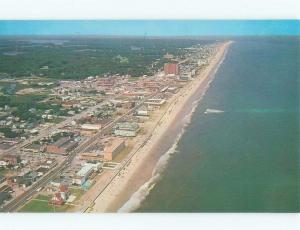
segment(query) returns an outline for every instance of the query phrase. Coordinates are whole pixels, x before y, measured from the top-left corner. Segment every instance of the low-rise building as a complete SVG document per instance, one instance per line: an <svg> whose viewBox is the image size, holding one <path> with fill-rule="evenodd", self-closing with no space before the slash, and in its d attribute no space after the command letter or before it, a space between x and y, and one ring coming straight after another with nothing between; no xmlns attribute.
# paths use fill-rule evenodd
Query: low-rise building
<svg viewBox="0 0 300 230"><path fill-rule="evenodd" d="M122 123L117 123L116 128L115 126L114 134L118 136L129 137L135 137L137 134L140 128L138 124L134 122L120 122Z"/></svg>
<svg viewBox="0 0 300 230"><path fill-rule="evenodd" d="M65 184L60 184L59 187L59 192L61 195L61 196L65 202L69 197L70 193L68 186Z"/></svg>
<svg viewBox="0 0 300 230"><path fill-rule="evenodd" d="M2 163L5 162L6 162L6 165L10 165L13 166L19 163L20 163L21 159L20 160L20 156L16 155L6 155L1 159Z"/></svg>
<svg viewBox="0 0 300 230"><path fill-rule="evenodd" d="M59 192L58 192L54 194L54 196L50 199L49 204L56 205L63 205L65 203L65 199L63 198L61 193Z"/></svg>
<svg viewBox="0 0 300 230"><path fill-rule="evenodd" d="M190 73L188 74L183 74L179 76L179 80L184 81L189 81L191 78L191 74Z"/></svg>
<svg viewBox="0 0 300 230"><path fill-rule="evenodd" d="M66 137L64 137L55 142L51 144L47 145L46 150L49 153L64 155L65 155L72 150L78 145L78 142L75 141L70 138Z"/></svg>
<svg viewBox="0 0 300 230"><path fill-rule="evenodd" d="M140 109L137 109L135 114L138 116L149 116L149 111L147 109L143 108L138 108Z"/></svg>
<svg viewBox="0 0 300 230"><path fill-rule="evenodd" d="M101 151L92 151L94 152L90 151L92 152L85 152L80 154L80 159L83 160L99 160L103 159L103 155Z"/></svg>
<svg viewBox="0 0 300 230"><path fill-rule="evenodd" d="M80 186L84 184L88 178L92 173L94 170L94 166L93 166L89 164L85 165L77 172L75 177L73 178L72 183L76 185L80 185Z"/></svg>
<svg viewBox="0 0 300 230"><path fill-rule="evenodd" d="M159 107L166 103L166 100L165 99L155 98L151 98L153 99L149 99L144 103L149 106L149 105L152 106L157 106Z"/></svg>
<svg viewBox="0 0 300 230"><path fill-rule="evenodd" d="M97 131L101 129L101 125L99 124L83 124L82 123L81 128L85 130L90 130Z"/></svg>

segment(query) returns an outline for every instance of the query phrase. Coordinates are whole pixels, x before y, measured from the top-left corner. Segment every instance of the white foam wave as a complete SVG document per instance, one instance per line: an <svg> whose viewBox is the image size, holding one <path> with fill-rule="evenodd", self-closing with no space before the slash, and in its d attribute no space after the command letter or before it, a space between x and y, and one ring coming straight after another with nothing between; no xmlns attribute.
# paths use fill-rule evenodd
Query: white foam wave
<svg viewBox="0 0 300 230"><path fill-rule="evenodd" d="M176 149L179 141L182 135L183 135L183 130L176 138L176 139L173 145L169 148L167 152L160 157L152 173L152 177L137 190L131 197L118 211L119 212L131 212L135 210L140 207L141 202L145 199L156 184L160 179L162 173L165 169L169 160L174 153L176 153Z"/></svg>
<svg viewBox="0 0 300 230"><path fill-rule="evenodd" d="M205 94L211 83L219 67L222 63L225 58L226 52L214 71L213 76L208 83L202 95L196 100L192 104L193 106L191 110L183 119L183 126L180 132L177 136L173 145L169 148L167 152L162 155L159 159L152 173L152 177L137 190L131 197L117 212L123 213L132 212L140 207L141 203L146 199L150 192L161 178L162 174L166 167L171 157L177 152L176 150L179 142L185 131L187 125L191 123L192 116L200 102L202 98Z"/></svg>
<svg viewBox="0 0 300 230"><path fill-rule="evenodd" d="M171 157L177 152L176 150L179 142L185 131L187 125L190 124L192 116L196 109L198 105L199 104L194 104L192 108L190 113L186 115L185 116L183 120L184 124L179 134L177 135L175 140L173 144L168 150L167 152L160 157L152 173L152 177L137 190L131 197L118 211L119 212L131 212L139 208L141 204L145 199L156 184L161 178L163 172L167 166L168 163Z"/></svg>
<svg viewBox="0 0 300 230"><path fill-rule="evenodd" d="M204 113L207 114L213 113L216 114L220 113L224 113L224 111L223 110L213 109L208 109L210 108L206 109Z"/></svg>

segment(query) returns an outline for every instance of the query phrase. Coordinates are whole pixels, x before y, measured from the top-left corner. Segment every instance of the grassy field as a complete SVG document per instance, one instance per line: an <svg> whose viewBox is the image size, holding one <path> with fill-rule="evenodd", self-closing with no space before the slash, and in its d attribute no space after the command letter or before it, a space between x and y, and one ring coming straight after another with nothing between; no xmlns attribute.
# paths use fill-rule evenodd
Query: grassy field
<svg viewBox="0 0 300 230"><path fill-rule="evenodd" d="M49 196L39 195L33 199L23 206L19 211L20 212L44 212L48 213L57 212L65 212L69 207L69 205L56 206L48 204Z"/></svg>

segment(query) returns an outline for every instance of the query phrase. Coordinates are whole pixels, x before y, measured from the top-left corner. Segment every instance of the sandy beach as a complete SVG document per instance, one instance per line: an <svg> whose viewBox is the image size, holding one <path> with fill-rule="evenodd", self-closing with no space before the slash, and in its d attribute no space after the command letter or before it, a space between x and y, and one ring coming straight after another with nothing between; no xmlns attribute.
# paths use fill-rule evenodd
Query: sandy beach
<svg viewBox="0 0 300 230"><path fill-rule="evenodd" d="M165 167L169 158L175 153L176 145L190 119L193 112L199 101L206 91L210 83L213 79L215 73L222 62L231 43L227 42L220 45L217 52L211 59L209 64L205 68L198 72L197 77L191 81L168 101L166 105L158 111L154 113L154 116L149 123L146 134L138 137L134 146L124 164L121 171L117 174L112 171L103 172L106 175L100 175L98 180L86 193L82 198L83 205L81 209L72 211L91 212L131 212L138 208L141 203L159 179L162 171Z"/></svg>

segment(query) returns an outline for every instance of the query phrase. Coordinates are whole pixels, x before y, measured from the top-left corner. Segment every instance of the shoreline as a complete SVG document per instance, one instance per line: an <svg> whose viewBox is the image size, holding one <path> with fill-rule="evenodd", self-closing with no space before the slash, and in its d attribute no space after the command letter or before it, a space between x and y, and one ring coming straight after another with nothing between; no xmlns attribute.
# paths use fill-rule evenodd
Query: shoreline
<svg viewBox="0 0 300 230"><path fill-rule="evenodd" d="M220 45L216 54L212 57L208 66L201 70L197 77L186 85L180 92L172 97L168 106L159 117L149 135L144 139L142 144L136 150L136 152L117 177L113 178L106 188L100 192L94 200L91 212L130 212L136 210L160 178L160 174L164 169L170 157L175 151L177 144L181 137L187 124L188 124L194 111L214 78L215 74L225 57L231 42L227 42Z"/></svg>

